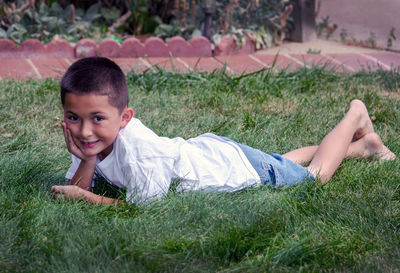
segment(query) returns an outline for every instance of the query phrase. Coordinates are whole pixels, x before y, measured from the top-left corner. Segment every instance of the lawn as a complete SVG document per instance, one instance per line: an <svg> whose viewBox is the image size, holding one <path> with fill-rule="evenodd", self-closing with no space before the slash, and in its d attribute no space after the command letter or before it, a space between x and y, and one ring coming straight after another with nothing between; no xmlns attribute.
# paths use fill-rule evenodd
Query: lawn
<svg viewBox="0 0 400 273"><path fill-rule="evenodd" d="M0 272L130 272L145 271L168 272L371 272L399 272L400 265L400 160L381 163L376 159L362 160L345 160L329 184L307 183L291 188L251 188L235 193L210 193L194 192L183 194L171 190L166 197L144 206L122 204L117 206L91 205L85 203L54 200L49 190L52 185L65 183L64 175L70 164L70 156L64 145L61 126L62 111L59 98L59 80L32 80L24 81L2 80L0 87ZM207 132L213 132L268 152L283 153L305 145L318 144L326 133L341 119L351 100L357 98L364 101L374 121L374 127L388 147L399 156L400 111L400 76L397 71L342 75L316 68L290 72L273 73L267 70L247 75L236 76L221 72L178 74L160 71L138 75L131 73L128 78L132 106L138 118L160 135L171 137L180 136L188 138ZM97 193L123 198L124 193L108 186L100 179L95 189Z"/></svg>

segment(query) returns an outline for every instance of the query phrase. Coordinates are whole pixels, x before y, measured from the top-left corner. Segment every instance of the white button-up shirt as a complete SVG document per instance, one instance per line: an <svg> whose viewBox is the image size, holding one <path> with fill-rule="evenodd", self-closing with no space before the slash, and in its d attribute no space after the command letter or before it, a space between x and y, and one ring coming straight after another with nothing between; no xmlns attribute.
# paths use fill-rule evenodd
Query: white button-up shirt
<svg viewBox="0 0 400 273"><path fill-rule="evenodd" d="M145 126L137 119L133 118L125 128L121 129L118 136L114 142L112 152L103 160L97 162L95 173L102 176L110 183L116 186L127 190L126 201L135 202L143 202L166 194L172 182L177 181L179 190L236 191L259 182L260 178L242 151L235 143L210 133L186 140L180 137L174 138L161 137ZM66 175L66 179L71 179L79 166L81 160L72 155L72 163Z"/></svg>

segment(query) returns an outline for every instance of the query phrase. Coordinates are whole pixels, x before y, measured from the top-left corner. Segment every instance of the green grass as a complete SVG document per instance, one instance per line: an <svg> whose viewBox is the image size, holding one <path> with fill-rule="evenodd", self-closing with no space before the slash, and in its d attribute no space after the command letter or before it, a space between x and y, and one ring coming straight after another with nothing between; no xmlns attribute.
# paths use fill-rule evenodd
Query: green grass
<svg viewBox="0 0 400 273"><path fill-rule="evenodd" d="M310 183L287 189L251 188L235 193L221 193L209 194L195 192L184 195L172 191L164 198L143 206L125 204L116 206L95 206L80 202L64 202L53 199L49 190L51 185L64 183L64 175L71 161L64 144L60 122L62 112L59 100L59 80L33 80L20 82L7 80L0 83L0 272L130 272L134 271L183 272L332 272L397 272L400 268L400 160L381 163L375 160L345 160L331 181L326 186ZM400 75L395 71L343 75L314 68L293 72L270 73L266 71L240 76L218 73L173 74L162 70L140 75L131 74L128 78L132 106L141 120L158 134L170 137L180 136L188 138L210 131L266 151L282 153L302 146L319 143L323 137L341 119L352 99L357 98L365 101L371 115L376 117L374 127L389 148L399 156L400 111ZM120 194L100 181L96 191L113 195Z"/></svg>

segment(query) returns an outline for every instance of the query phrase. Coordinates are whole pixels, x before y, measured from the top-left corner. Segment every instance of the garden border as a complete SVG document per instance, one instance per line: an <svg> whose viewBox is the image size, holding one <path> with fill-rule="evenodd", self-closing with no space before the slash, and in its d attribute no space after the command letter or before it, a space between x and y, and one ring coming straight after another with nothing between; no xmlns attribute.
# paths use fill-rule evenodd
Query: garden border
<svg viewBox="0 0 400 273"><path fill-rule="evenodd" d="M203 36L195 37L188 41L177 35L166 42L157 37L150 37L143 41L133 37L123 40L122 43L110 38L104 40L97 44L92 39L84 39L80 40L73 46L68 41L61 39L55 39L46 45L36 39L27 39L19 45L8 39L0 39L0 58L27 58L31 59L54 58L77 58L95 56L100 56L113 58L158 57L202 57L223 56L243 54L250 54L255 52L255 46L248 37L245 46L238 48L232 36L225 36L221 37L221 42L215 46L213 51L211 42Z"/></svg>

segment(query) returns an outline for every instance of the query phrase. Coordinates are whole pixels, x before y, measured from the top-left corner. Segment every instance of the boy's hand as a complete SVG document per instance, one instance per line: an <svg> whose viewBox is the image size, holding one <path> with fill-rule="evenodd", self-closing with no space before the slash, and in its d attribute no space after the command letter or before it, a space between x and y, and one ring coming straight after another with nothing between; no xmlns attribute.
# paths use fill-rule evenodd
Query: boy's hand
<svg viewBox="0 0 400 273"><path fill-rule="evenodd" d="M83 200L90 203L97 204L117 204L123 201L115 199L114 199L98 195L74 185L55 185L57 186L52 186L51 190L53 194L56 199L61 198L68 200Z"/></svg>
<svg viewBox="0 0 400 273"><path fill-rule="evenodd" d="M67 127L67 125L64 118L62 120L62 124L64 136L68 151L80 159L86 161L92 161L96 162L96 158L97 156L88 157L82 153L82 152L78 146L75 143L72 137L71 132Z"/></svg>
<svg viewBox="0 0 400 273"><path fill-rule="evenodd" d="M83 199L85 198L85 194L87 191L77 186L73 185L60 185L56 186L52 186L52 188L51 189L55 198L63 198L69 200L79 199Z"/></svg>

